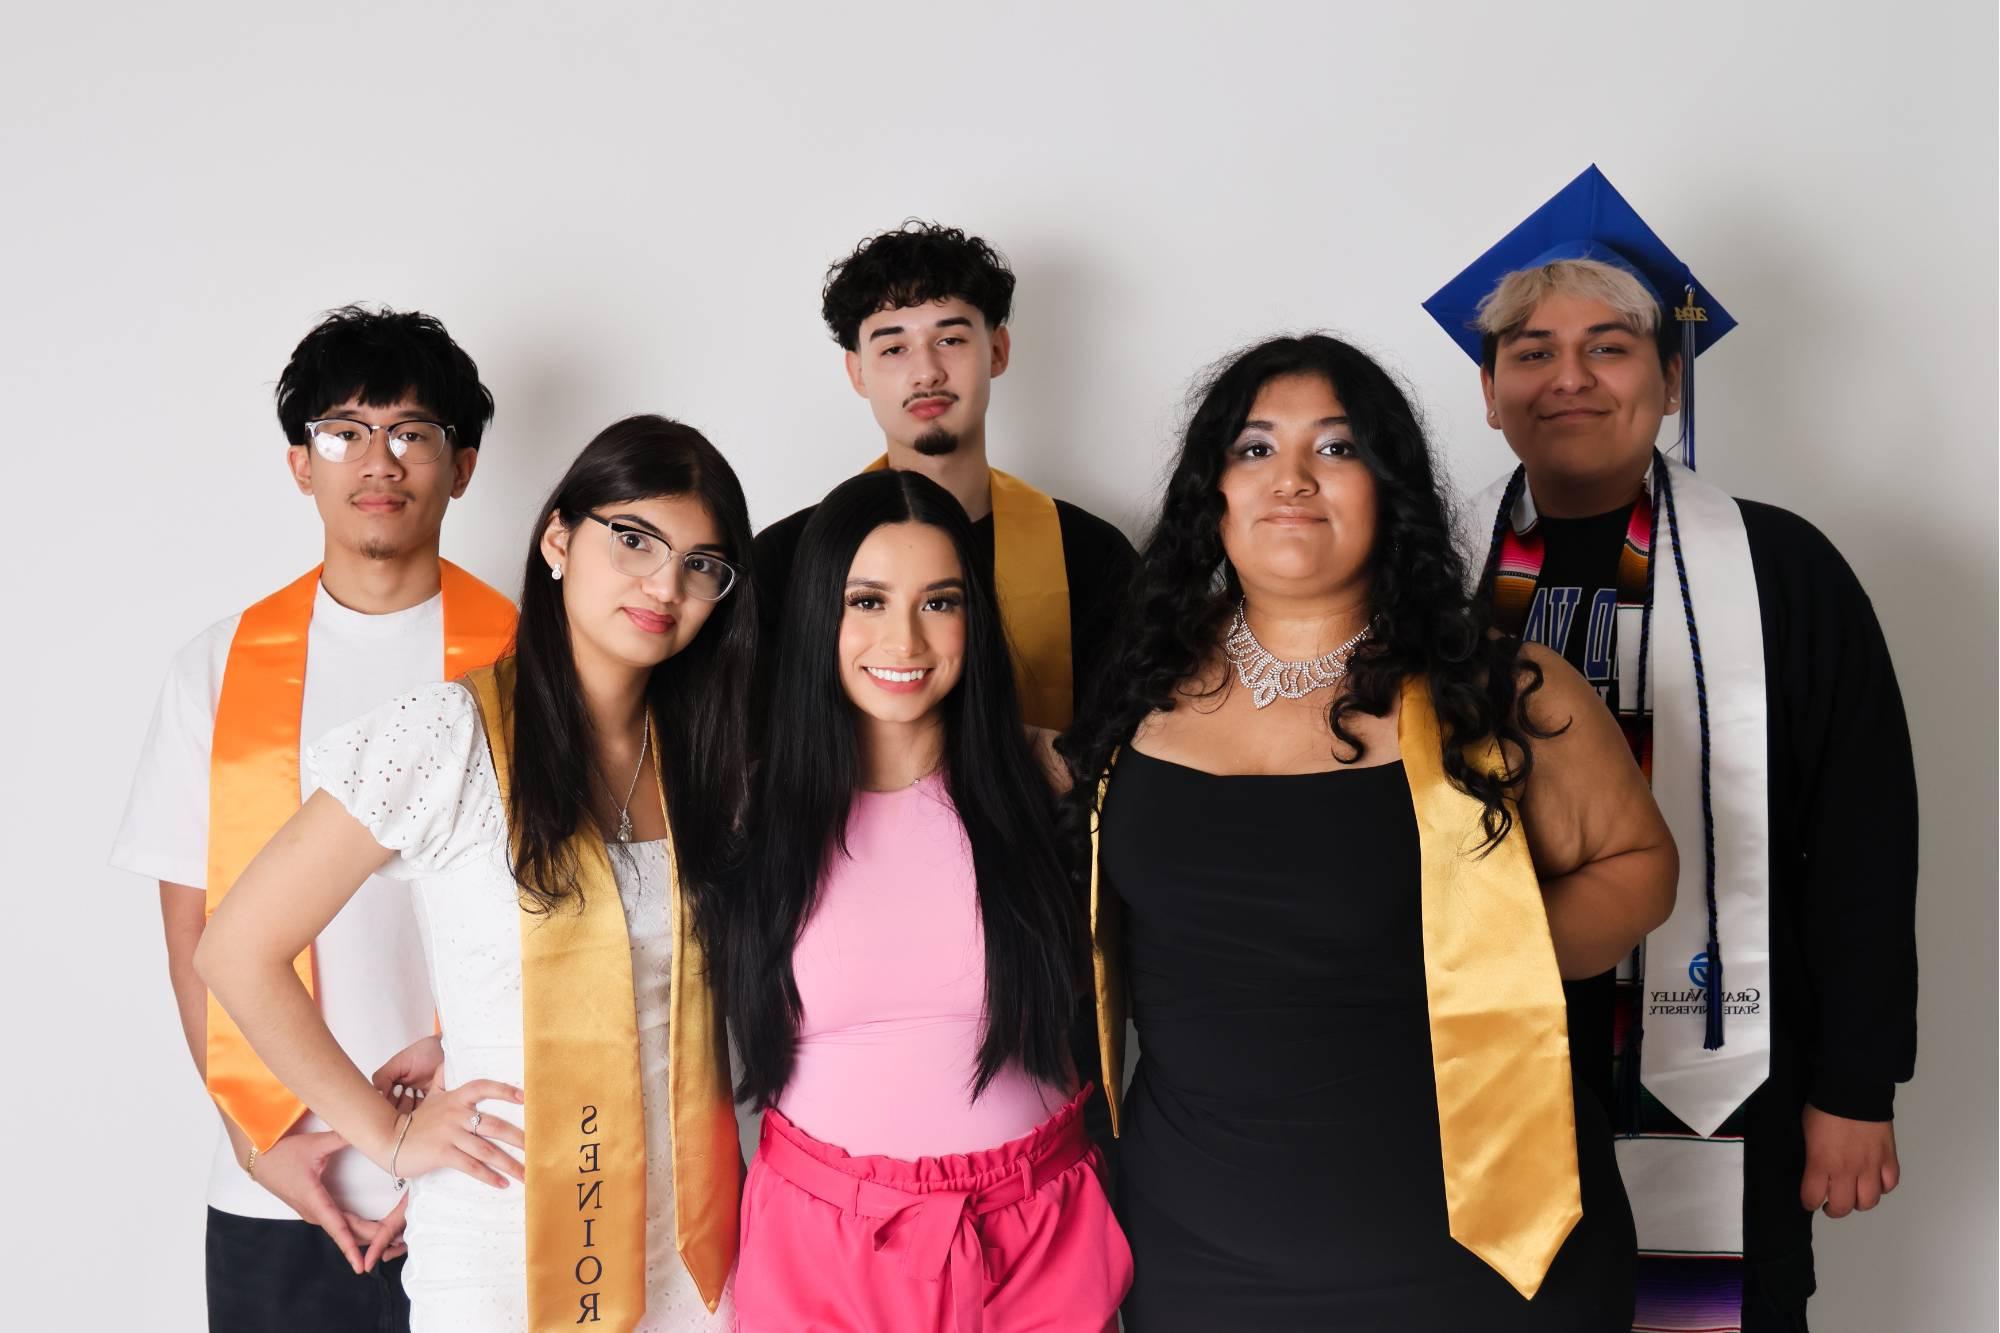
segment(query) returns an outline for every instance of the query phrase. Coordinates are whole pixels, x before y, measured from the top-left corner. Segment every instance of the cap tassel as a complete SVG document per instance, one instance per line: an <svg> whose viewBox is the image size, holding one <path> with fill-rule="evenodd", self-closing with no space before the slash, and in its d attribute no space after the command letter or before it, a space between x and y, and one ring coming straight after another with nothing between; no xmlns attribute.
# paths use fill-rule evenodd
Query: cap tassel
<svg viewBox="0 0 2000 1333"><path fill-rule="evenodd" d="M1690 284L1685 289L1685 305L1676 309L1675 313L1681 327L1681 378L1680 437L1683 461L1690 470L1696 469L1695 410L1695 365L1697 357L1696 336L1697 325L1706 319L1706 311L1697 305L1694 287Z"/></svg>
<svg viewBox="0 0 2000 1333"><path fill-rule="evenodd" d="M1723 1026L1723 993L1722 984L1723 966L1715 933L1712 929L1707 943L1708 957L1705 1003L1706 1015L1703 1049L1713 1051L1724 1045Z"/></svg>
<svg viewBox="0 0 2000 1333"><path fill-rule="evenodd" d="M1716 879L1715 826L1711 777L1712 756L1709 706L1703 655L1681 543L1670 475L1662 465L1656 470L1656 501L1665 511L1691 653L1697 706L1703 839L1705 903L1708 923L1708 962L1705 1000L1706 1018L1704 1049L1715 1050L1724 1044L1723 1018L1722 961L1720 957Z"/></svg>

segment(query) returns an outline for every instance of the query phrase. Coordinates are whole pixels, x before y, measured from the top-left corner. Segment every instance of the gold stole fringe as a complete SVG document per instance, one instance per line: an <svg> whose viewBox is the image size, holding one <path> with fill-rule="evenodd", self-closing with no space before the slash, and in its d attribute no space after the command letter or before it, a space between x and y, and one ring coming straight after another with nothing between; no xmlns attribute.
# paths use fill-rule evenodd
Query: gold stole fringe
<svg viewBox="0 0 2000 1333"><path fill-rule="evenodd" d="M527 1238L530 1326L538 1329L587 1322L625 1331L643 1316L646 1300L646 1140L629 935L606 845L593 824L570 840L580 868L581 911L564 907L545 915L522 914L524 1079L527 1096ZM710 1311L716 1309L735 1259L741 1169L722 1020L707 983L704 957L682 894L672 830L662 786L673 951L670 981L669 1087L655 1091L668 1095L678 1251ZM465 677L479 701L503 803L509 802L513 658Z"/></svg>
<svg viewBox="0 0 2000 1333"><path fill-rule="evenodd" d="M1482 804L1451 785L1441 766L1441 733L1424 677L1404 683L1398 738L1419 828L1424 958L1444 1182L1451 1234L1528 1298L1536 1293L1561 1245L1582 1215L1565 1005L1540 888L1519 818L1505 842L1480 856ZM1119 1126L1126 1011L1119 902L1100 887L1094 819L1090 910L1101 1066L1115 1132ZM1491 741L1476 760L1491 771L1502 759ZM1098 789L1100 813L1109 775Z"/></svg>
<svg viewBox="0 0 2000 1333"><path fill-rule="evenodd" d="M1070 725L1073 704L1073 671L1069 591L1058 511L1050 497L1009 474L989 468L995 547L995 589L1009 643L1023 720L1032 725L1059 731ZM888 467L886 454L864 470L875 471Z"/></svg>
<svg viewBox="0 0 2000 1333"><path fill-rule="evenodd" d="M231 641L213 727L210 771L206 911L211 916L250 861L299 808L301 721L310 622L322 570L318 567L244 611ZM211 995L207 1005L207 1086L216 1103L261 1151L268 1150L301 1116L305 1108L261 1063L233 1020ZM449 562L440 561L444 630L443 672L448 675L495 660L512 638L516 616L512 604L501 594ZM295 971L310 994L315 986L314 956L310 946L295 959Z"/></svg>

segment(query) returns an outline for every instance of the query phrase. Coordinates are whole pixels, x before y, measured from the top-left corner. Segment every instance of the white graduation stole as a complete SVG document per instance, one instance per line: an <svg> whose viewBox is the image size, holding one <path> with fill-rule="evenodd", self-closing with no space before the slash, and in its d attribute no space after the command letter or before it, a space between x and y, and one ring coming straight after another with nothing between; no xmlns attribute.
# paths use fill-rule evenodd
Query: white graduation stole
<svg viewBox="0 0 2000 1333"><path fill-rule="evenodd" d="M1698 707L1691 649L1669 516L1657 496L1654 585L1647 703L1651 716L1653 793L1678 843L1681 867L1674 912L1644 943L1640 1076L1643 1086L1698 1137L1645 1135L1621 1138L1615 1147L1633 1209L1641 1253L1689 1255L1742 1253L1742 1141L1711 1137L1769 1075L1769 837L1767 704L1760 609L1742 512L1733 499L1669 458L1667 465L1689 593L1701 639L1710 722L1710 791L1715 829L1717 936L1723 959L1724 1045L1705 1050L1707 918ZM1508 478L1504 476L1460 509L1459 545L1473 581L1483 573ZM1620 616L1618 643L1620 688L1629 688L1638 677L1639 629L1636 616ZM1533 510L1525 488L1513 522L1518 530Z"/></svg>

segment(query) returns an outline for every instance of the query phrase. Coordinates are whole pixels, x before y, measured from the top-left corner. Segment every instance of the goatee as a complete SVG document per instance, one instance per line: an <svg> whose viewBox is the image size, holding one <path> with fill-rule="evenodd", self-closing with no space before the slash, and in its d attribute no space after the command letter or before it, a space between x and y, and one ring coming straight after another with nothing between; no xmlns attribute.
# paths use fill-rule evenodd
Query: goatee
<svg viewBox="0 0 2000 1333"><path fill-rule="evenodd" d="M958 448L959 438L949 431L941 428L934 428L914 441L912 447L919 454L926 457L940 457L950 455Z"/></svg>

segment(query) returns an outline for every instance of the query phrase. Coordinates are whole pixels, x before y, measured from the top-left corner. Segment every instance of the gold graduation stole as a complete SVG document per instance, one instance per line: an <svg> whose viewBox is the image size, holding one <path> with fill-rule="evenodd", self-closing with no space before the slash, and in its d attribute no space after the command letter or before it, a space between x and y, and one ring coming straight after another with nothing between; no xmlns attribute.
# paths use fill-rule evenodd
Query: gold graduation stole
<svg viewBox="0 0 2000 1333"><path fill-rule="evenodd" d="M579 868L580 910L565 906L544 914L522 913L527 1281L531 1328L542 1329L589 1323L629 1331L646 1311L646 1136L629 934L609 855L595 824L587 821L569 840ZM741 1168L722 1021L706 981L704 958L680 889L678 863L662 788L673 946L669 1009L670 1058L668 1096L678 1252L712 1313L735 1260ZM502 803L510 803L514 658L464 677L480 706Z"/></svg>
<svg viewBox="0 0 2000 1333"><path fill-rule="evenodd" d="M1052 498L999 469L989 469L995 548L995 590L1010 647L1022 717L1029 724L1061 732L1072 720L1073 674L1069 594L1059 518ZM886 455L869 466L868 472L888 467Z"/></svg>
<svg viewBox="0 0 2000 1333"><path fill-rule="evenodd" d="M1481 855L1483 805L1448 782L1441 763L1441 733L1424 677L1412 677L1403 685L1398 739L1419 830L1423 945L1445 1195L1451 1235L1530 1299L1538 1290L1556 1254L1582 1214L1565 1003L1541 890L1519 818L1505 841ZM1125 1006L1117 899L1100 891L1094 819L1091 919L1101 1065L1115 1133L1119 1124ZM1496 742L1487 741L1475 760L1491 772L1503 762ZM1099 790L1100 817L1108 773Z"/></svg>
<svg viewBox="0 0 2000 1333"><path fill-rule="evenodd" d="M301 721L310 621L322 570L318 567L244 611L231 641L213 727L210 771L206 911L211 916L250 861L299 808ZM211 995L207 1005L207 1086L215 1102L261 1151L266 1151L299 1119L305 1108L261 1063L233 1020ZM451 563L439 561L445 639L441 680L492 661L504 650L514 633L515 608L503 595ZM295 971L310 994L314 988L314 958L310 947L295 959Z"/></svg>

